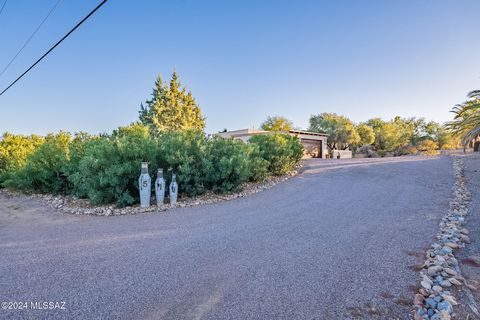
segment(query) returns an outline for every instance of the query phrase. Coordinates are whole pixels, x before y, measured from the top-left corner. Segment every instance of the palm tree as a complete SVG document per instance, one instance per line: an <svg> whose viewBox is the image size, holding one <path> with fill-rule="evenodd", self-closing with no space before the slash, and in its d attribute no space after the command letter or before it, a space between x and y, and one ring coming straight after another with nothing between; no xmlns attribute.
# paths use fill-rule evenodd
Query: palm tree
<svg viewBox="0 0 480 320"><path fill-rule="evenodd" d="M469 93L465 102L454 107L451 112L455 113L454 120L447 123L446 126L453 134L462 137L462 144L466 146L480 135L480 90L474 90Z"/></svg>

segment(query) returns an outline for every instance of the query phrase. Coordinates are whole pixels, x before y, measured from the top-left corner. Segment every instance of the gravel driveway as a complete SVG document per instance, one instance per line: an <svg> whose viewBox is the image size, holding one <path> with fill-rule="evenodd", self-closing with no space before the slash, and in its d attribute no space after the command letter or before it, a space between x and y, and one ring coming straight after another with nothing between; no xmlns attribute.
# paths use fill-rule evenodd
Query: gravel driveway
<svg viewBox="0 0 480 320"><path fill-rule="evenodd" d="M65 215L41 206L33 199L0 197L0 301L65 302L65 310L0 310L0 318L85 319L381 319L408 319L415 284L418 279L418 265L437 230L439 221L446 212L453 182L451 158L446 157L402 157L389 159L309 160L303 173L271 189L246 198L210 205L172 210L166 213L111 217Z"/></svg>

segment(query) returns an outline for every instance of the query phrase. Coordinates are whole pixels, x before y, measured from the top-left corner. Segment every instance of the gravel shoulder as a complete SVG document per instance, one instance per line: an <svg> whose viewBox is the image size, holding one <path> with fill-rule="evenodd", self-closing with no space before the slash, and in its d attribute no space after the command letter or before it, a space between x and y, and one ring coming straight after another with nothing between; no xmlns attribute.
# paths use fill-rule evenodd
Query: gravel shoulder
<svg viewBox="0 0 480 320"><path fill-rule="evenodd" d="M469 288L462 287L458 294L460 304L458 307L458 319L480 319L470 307L473 306L480 307L480 215L480 154L472 154L465 158L465 174L467 178L467 186L472 195L472 199L469 210L469 214L465 226L470 232L469 236L472 242L457 252L457 258L460 264L462 274L469 285Z"/></svg>
<svg viewBox="0 0 480 320"><path fill-rule="evenodd" d="M411 299L417 283L419 266L438 229L438 224L448 207L453 180L451 159L447 157L402 157L386 159L309 160L301 174L260 193L226 202L187 208L176 208L164 214L145 214L108 217L66 215L41 205L33 199L0 197L0 301L65 301L67 310L0 310L0 318L15 319L113 318L118 319L400 319L408 319L411 314Z"/></svg>

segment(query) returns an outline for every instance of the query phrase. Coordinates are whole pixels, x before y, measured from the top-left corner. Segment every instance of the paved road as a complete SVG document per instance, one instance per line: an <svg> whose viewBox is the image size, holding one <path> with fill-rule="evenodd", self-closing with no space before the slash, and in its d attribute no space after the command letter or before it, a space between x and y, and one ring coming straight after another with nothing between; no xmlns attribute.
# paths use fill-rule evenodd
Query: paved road
<svg viewBox="0 0 480 320"><path fill-rule="evenodd" d="M418 278L415 269L436 232L439 220L447 208L453 180L451 158L402 157L389 159L311 160L302 174L271 189L249 197L219 204L173 210L168 213L117 217L100 217L64 215L41 207L33 200L0 198L0 301L65 301L67 310L0 311L0 318L83 319L362 319L408 318L413 286Z"/></svg>

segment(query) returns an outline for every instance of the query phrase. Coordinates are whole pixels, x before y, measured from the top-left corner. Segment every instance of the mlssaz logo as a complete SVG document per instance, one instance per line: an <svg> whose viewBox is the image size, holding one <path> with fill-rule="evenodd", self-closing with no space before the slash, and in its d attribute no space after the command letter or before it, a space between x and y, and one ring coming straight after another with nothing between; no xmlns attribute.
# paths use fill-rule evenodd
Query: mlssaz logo
<svg viewBox="0 0 480 320"><path fill-rule="evenodd" d="M47 301L41 302L33 302L33 300L30 304L30 309L39 310L66 310L65 306L65 302L45 302Z"/></svg>

